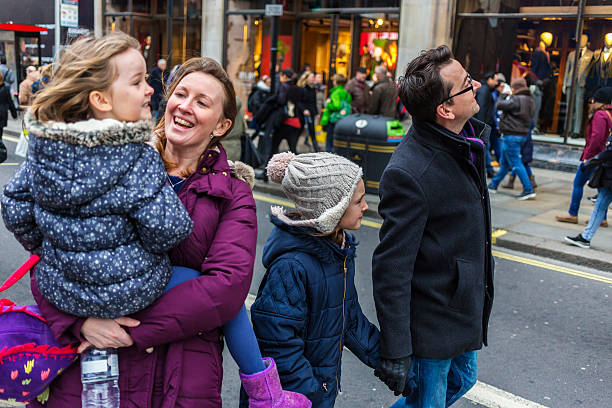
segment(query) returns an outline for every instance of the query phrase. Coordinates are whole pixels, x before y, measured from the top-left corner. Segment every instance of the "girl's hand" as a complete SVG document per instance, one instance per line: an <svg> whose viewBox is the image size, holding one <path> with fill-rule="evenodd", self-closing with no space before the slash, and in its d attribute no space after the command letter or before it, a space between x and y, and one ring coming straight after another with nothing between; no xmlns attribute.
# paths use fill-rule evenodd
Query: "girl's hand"
<svg viewBox="0 0 612 408"><path fill-rule="evenodd" d="M85 350L91 345L99 349L108 348L130 347L133 343L133 340L125 330L120 326L135 327L139 325L140 321L127 317L121 317L114 319L91 318L86 319L81 328L81 332L87 341L81 343L78 349L79 353Z"/></svg>

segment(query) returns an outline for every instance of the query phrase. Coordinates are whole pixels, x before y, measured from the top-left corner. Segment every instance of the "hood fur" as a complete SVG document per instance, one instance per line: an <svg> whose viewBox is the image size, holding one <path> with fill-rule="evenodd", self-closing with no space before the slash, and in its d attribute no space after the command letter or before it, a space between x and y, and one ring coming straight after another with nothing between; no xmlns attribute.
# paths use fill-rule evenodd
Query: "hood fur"
<svg viewBox="0 0 612 408"><path fill-rule="evenodd" d="M53 121L45 122L41 122L35 119L29 110L25 116L25 126L29 133L37 137L49 139L87 147L104 146L115 146L138 142L146 142L150 140L152 136L153 122L148 120L133 122L122 122L112 119L105 119L101 120L93 119L71 123L57 122Z"/></svg>

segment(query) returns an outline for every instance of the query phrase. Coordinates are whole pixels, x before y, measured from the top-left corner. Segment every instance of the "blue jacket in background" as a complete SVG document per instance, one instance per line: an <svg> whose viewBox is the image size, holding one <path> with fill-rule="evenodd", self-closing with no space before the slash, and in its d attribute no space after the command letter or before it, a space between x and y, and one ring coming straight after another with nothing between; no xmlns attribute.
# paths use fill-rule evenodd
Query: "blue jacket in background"
<svg viewBox="0 0 612 408"><path fill-rule="evenodd" d="M31 138L27 157L5 188L2 200L2 216L7 227L24 247L42 256L34 272L40 293L58 308L75 316L114 318L142 310L161 295L171 275L171 266L167 252L191 233L192 221L172 188L166 184L165 168L157 151L145 143L152 135L149 121L126 123L110 119L85 121L73 123L38 122L28 113L25 120Z"/></svg>
<svg viewBox="0 0 612 408"><path fill-rule="evenodd" d="M332 408L340 387L342 349L345 346L367 365L374 369L378 361L379 335L378 328L367 320L360 307L354 282L356 241L353 235L347 233L344 250L328 238L314 236L315 231L311 229L291 227L271 215L275 226L264 248L263 263L267 270L259 289L257 298L251 309L252 322L263 355L275 358L283 389L303 393L313 402L313 408Z"/></svg>

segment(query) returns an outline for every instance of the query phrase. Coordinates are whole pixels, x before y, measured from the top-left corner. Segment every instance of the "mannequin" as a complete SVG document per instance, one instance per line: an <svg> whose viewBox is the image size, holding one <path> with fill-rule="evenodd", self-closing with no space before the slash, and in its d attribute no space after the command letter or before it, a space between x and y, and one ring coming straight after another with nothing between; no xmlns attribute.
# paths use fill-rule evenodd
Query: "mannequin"
<svg viewBox="0 0 612 408"><path fill-rule="evenodd" d="M550 62L550 56L547 48L552 44L553 38L552 34L548 32L543 32L540 36L539 46L534 51L532 56L531 67L532 72L538 77L538 79L543 81L550 78L552 72Z"/></svg>
<svg viewBox="0 0 612 408"><path fill-rule="evenodd" d="M580 40L580 47L579 51L577 85L575 95L572 119L568 125L570 132L570 137L577 137L581 134L585 94L585 88L587 76L589 72L591 62L594 52L587 48L588 44L588 35L582 34ZM575 49L568 54L563 82L563 92L566 96L567 100L567 104L569 107L569 99L571 95L571 84L574 69Z"/></svg>
<svg viewBox="0 0 612 408"><path fill-rule="evenodd" d="M604 37L604 48L594 51L589 70L586 83L587 91L587 97L590 97L599 88L608 86L612 86L612 33L607 33Z"/></svg>

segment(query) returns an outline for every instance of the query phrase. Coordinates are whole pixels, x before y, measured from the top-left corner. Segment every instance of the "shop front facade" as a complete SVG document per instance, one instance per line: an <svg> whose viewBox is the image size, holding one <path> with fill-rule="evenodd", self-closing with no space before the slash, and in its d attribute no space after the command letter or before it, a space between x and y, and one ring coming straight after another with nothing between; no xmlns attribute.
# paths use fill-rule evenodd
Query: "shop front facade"
<svg viewBox="0 0 612 408"><path fill-rule="evenodd" d="M534 134L538 140L554 142L579 143L584 134L588 118L588 100L599 87L612 85L612 4L605 0L500 0L483 2L478 0L457 0L457 10L453 34L453 50L455 56L475 78L481 79L489 72L502 72L509 83L518 76L526 79L536 102L537 110L534 120Z"/></svg>

